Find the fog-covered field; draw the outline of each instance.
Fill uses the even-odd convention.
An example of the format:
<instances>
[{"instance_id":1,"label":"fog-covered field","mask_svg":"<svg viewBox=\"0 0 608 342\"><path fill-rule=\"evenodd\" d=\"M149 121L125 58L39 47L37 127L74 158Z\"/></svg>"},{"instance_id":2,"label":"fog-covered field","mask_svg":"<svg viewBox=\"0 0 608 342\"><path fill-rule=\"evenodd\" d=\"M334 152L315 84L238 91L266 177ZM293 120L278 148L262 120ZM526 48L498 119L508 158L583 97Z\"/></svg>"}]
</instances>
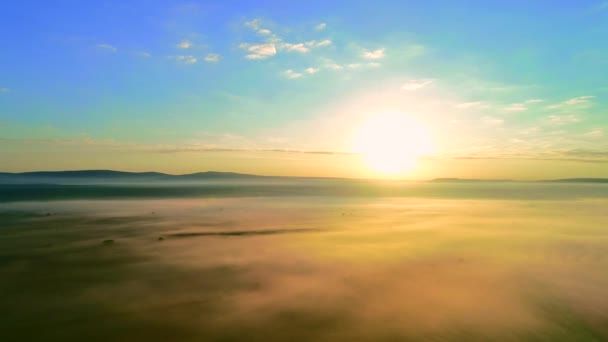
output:
<instances>
[{"instance_id":1,"label":"fog-covered field","mask_svg":"<svg viewBox=\"0 0 608 342\"><path fill-rule=\"evenodd\" d=\"M463 185L457 190L405 194L339 195L239 196L220 195L182 198L92 199L45 201L5 201L0 207L0 341L260 341L441 340L490 340L583 341L608 339L608 185L547 185L517 189L502 184L503 192L487 190L487 185Z\"/></svg>"}]
</instances>

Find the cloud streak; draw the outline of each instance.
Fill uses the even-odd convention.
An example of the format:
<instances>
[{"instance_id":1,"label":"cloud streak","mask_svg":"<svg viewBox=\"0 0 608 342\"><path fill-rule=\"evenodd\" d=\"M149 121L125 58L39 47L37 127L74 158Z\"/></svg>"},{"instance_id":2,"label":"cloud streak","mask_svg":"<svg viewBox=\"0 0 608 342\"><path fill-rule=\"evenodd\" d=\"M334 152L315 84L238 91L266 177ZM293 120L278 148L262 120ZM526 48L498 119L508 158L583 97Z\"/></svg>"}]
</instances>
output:
<instances>
[{"instance_id":1,"label":"cloud streak","mask_svg":"<svg viewBox=\"0 0 608 342\"><path fill-rule=\"evenodd\" d=\"M272 57L276 55L277 51L276 47L274 43L269 43L253 44L241 43L240 48L248 52L245 58L253 60L259 60L266 59Z\"/></svg>"},{"instance_id":2,"label":"cloud streak","mask_svg":"<svg viewBox=\"0 0 608 342\"><path fill-rule=\"evenodd\" d=\"M105 43L100 43L102 44L97 44L96 46L98 49L107 51L112 52L117 52L117 48L109 44Z\"/></svg>"}]
</instances>

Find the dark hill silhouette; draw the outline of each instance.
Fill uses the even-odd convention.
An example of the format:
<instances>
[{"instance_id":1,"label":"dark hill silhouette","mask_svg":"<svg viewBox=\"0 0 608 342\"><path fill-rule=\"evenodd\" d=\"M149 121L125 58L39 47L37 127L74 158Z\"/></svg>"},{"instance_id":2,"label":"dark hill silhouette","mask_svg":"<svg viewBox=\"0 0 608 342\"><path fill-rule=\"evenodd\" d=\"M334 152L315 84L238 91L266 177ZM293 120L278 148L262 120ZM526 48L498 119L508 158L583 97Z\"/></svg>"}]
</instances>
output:
<instances>
[{"instance_id":1,"label":"dark hill silhouette","mask_svg":"<svg viewBox=\"0 0 608 342\"><path fill-rule=\"evenodd\" d=\"M0 184L17 184L21 183L34 184L40 184L67 183L76 184L116 182L120 183L135 182L161 182L182 181L186 182L203 181L233 181L266 180L286 180L307 179L350 180L343 178L303 177L275 176L267 176L228 172L210 171L176 175L157 172L132 172L109 170L70 170L68 171L40 171L16 173L0 172ZM524 182L507 179L473 179L451 178L438 178L428 181L434 183L478 183L501 182ZM538 180L535 182L576 183L608 183L608 178L568 178L564 179Z\"/></svg>"}]
</instances>

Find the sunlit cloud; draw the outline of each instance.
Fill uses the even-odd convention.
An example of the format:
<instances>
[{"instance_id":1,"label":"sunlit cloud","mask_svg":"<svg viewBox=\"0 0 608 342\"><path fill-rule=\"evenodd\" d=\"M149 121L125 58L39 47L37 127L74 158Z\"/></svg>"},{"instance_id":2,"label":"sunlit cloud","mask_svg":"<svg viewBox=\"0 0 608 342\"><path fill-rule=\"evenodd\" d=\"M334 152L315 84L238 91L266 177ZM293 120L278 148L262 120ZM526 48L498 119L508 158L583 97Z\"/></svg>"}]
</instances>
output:
<instances>
[{"instance_id":1,"label":"sunlit cloud","mask_svg":"<svg viewBox=\"0 0 608 342\"><path fill-rule=\"evenodd\" d=\"M324 23L319 23L315 28L315 30L320 31L324 30L325 28L326 30L327 24L323 22Z\"/></svg>"},{"instance_id":2,"label":"sunlit cloud","mask_svg":"<svg viewBox=\"0 0 608 342\"><path fill-rule=\"evenodd\" d=\"M213 53L208 53L204 58L205 61L208 62L217 62L219 61L221 57L219 54Z\"/></svg>"},{"instance_id":3,"label":"sunlit cloud","mask_svg":"<svg viewBox=\"0 0 608 342\"><path fill-rule=\"evenodd\" d=\"M374 50L373 51L369 50L363 52L362 56L367 59L379 59L384 57L384 48L380 49Z\"/></svg>"},{"instance_id":4,"label":"sunlit cloud","mask_svg":"<svg viewBox=\"0 0 608 342\"><path fill-rule=\"evenodd\" d=\"M413 91L421 89L426 87L430 85L435 81L431 79L419 79L417 80L411 80L402 85L401 89L407 91Z\"/></svg>"},{"instance_id":5,"label":"sunlit cloud","mask_svg":"<svg viewBox=\"0 0 608 342\"><path fill-rule=\"evenodd\" d=\"M188 49L192 47L192 42L188 40L184 40L180 42L176 45L176 46L181 49Z\"/></svg>"},{"instance_id":6,"label":"sunlit cloud","mask_svg":"<svg viewBox=\"0 0 608 342\"><path fill-rule=\"evenodd\" d=\"M318 68L310 67L306 69L305 68L305 72L309 74L314 74L320 71L319 70Z\"/></svg>"},{"instance_id":7,"label":"sunlit cloud","mask_svg":"<svg viewBox=\"0 0 608 342\"><path fill-rule=\"evenodd\" d=\"M117 48L109 44L103 43L99 44L98 44L95 46L99 49L112 52L116 52L117 50Z\"/></svg>"},{"instance_id":8,"label":"sunlit cloud","mask_svg":"<svg viewBox=\"0 0 608 342\"><path fill-rule=\"evenodd\" d=\"M277 51L276 47L274 43L270 43L252 44L243 43L238 46L242 49L246 50L248 53L244 58L255 60L259 60L268 58L276 55Z\"/></svg>"}]
</instances>

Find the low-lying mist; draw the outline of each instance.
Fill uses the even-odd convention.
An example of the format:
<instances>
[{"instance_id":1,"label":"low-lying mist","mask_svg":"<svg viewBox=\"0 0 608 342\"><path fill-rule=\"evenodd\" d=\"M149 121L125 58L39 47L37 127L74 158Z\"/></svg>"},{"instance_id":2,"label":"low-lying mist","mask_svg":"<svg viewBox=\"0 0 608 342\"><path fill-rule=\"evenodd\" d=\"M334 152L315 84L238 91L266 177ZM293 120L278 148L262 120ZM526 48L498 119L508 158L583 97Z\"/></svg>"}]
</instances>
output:
<instances>
[{"instance_id":1,"label":"low-lying mist","mask_svg":"<svg viewBox=\"0 0 608 342\"><path fill-rule=\"evenodd\" d=\"M350 196L273 197L24 202L4 203L0 212L0 310L0 340L198 341L205 340L315 340L595 340L608 339L608 199L541 198L536 200L502 199Z\"/></svg>"}]
</instances>

